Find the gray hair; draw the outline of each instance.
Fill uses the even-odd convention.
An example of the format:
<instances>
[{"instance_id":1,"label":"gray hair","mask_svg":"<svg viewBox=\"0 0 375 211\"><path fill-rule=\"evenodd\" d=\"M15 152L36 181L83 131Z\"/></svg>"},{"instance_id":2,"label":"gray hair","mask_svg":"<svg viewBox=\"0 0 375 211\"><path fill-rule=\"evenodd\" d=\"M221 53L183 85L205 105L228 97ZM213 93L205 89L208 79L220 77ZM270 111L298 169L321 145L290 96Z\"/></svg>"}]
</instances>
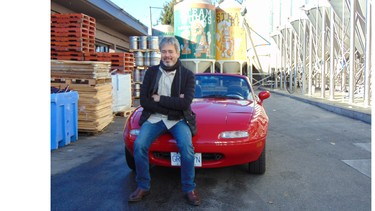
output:
<instances>
[{"instance_id":1,"label":"gray hair","mask_svg":"<svg viewBox=\"0 0 375 211\"><path fill-rule=\"evenodd\" d=\"M159 49L161 50L163 46L167 44L171 44L174 45L175 48L178 53L180 52L180 44L178 40L173 36L169 37L163 37L159 44Z\"/></svg>"}]
</instances>

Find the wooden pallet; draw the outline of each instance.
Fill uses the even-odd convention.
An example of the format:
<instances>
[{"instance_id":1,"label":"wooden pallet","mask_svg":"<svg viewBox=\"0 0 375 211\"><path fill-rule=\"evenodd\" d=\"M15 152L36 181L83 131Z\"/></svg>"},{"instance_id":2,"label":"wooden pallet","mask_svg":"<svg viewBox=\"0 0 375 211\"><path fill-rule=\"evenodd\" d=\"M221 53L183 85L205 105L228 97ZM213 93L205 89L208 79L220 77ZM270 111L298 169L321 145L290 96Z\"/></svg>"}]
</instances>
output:
<instances>
[{"instance_id":1,"label":"wooden pallet","mask_svg":"<svg viewBox=\"0 0 375 211\"><path fill-rule=\"evenodd\" d=\"M135 107L131 107L129 108L125 109L127 110L115 112L115 115L118 116L126 117L126 118L130 116L132 112L137 108Z\"/></svg>"},{"instance_id":2,"label":"wooden pallet","mask_svg":"<svg viewBox=\"0 0 375 211\"><path fill-rule=\"evenodd\" d=\"M84 61L79 62L75 61L57 60L51 60L51 77L57 79L55 78L70 79L109 79L103 83L111 81L111 76L110 71L111 63L109 62ZM84 84L84 83L92 85L97 84L101 84L103 81L98 81L97 83L93 82L79 81L79 83Z\"/></svg>"},{"instance_id":3,"label":"wooden pallet","mask_svg":"<svg viewBox=\"0 0 375 211\"><path fill-rule=\"evenodd\" d=\"M52 54L51 59L54 60L66 60L79 61L83 61L84 59L84 57L82 56L53 56Z\"/></svg>"},{"instance_id":4,"label":"wooden pallet","mask_svg":"<svg viewBox=\"0 0 375 211\"><path fill-rule=\"evenodd\" d=\"M96 19L92 17L82 13L73 13L71 14L51 14L51 22L65 22L74 21L85 22L94 24L96 23Z\"/></svg>"},{"instance_id":5,"label":"wooden pallet","mask_svg":"<svg viewBox=\"0 0 375 211\"><path fill-rule=\"evenodd\" d=\"M68 78L51 78L51 84L55 84L70 85L82 85L95 86L99 84L104 84L113 82L110 80L112 80L111 78L99 79L84 79L76 78L78 79Z\"/></svg>"},{"instance_id":6,"label":"wooden pallet","mask_svg":"<svg viewBox=\"0 0 375 211\"><path fill-rule=\"evenodd\" d=\"M110 124L113 120L113 115L109 115L107 116L102 118L95 121L78 121L78 132L91 133L95 133L93 134L100 132Z\"/></svg>"}]
</instances>

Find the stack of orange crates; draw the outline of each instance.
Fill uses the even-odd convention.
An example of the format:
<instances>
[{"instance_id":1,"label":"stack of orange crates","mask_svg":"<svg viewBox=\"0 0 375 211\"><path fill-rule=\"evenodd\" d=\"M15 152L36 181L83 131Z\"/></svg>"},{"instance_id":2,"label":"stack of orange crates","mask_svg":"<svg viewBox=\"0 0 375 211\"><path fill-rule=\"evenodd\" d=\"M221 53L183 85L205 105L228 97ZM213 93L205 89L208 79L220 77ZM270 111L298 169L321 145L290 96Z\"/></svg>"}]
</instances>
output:
<instances>
[{"instance_id":1,"label":"stack of orange crates","mask_svg":"<svg viewBox=\"0 0 375 211\"><path fill-rule=\"evenodd\" d=\"M95 52L95 44L96 22L95 18L89 16L81 13L75 14L51 14L51 59L64 60L69 60L84 61L84 52Z\"/></svg>"},{"instance_id":2,"label":"stack of orange crates","mask_svg":"<svg viewBox=\"0 0 375 211\"><path fill-rule=\"evenodd\" d=\"M103 61L110 62L111 60L111 55L107 52L96 52L94 53L84 53L84 60L87 61Z\"/></svg>"},{"instance_id":3,"label":"stack of orange crates","mask_svg":"<svg viewBox=\"0 0 375 211\"><path fill-rule=\"evenodd\" d=\"M112 64L111 67L111 71L116 70L117 70L118 73L129 73L133 72L134 68L134 54L132 53L118 52L120 53L115 52L117 53L110 53L110 60Z\"/></svg>"},{"instance_id":4,"label":"stack of orange crates","mask_svg":"<svg viewBox=\"0 0 375 211\"><path fill-rule=\"evenodd\" d=\"M133 72L135 63L134 62L134 55L133 53L121 52L99 52L95 53L85 53L84 56L84 60L87 61L107 61L111 62L111 67L110 71L122 74L127 73L131 73Z\"/></svg>"},{"instance_id":5,"label":"stack of orange crates","mask_svg":"<svg viewBox=\"0 0 375 211\"><path fill-rule=\"evenodd\" d=\"M81 13L75 13L73 14L51 14L51 59L56 60L90 61L100 61L111 62L111 67L110 72L115 72L120 74L133 72L135 64L134 54L125 52L95 52L95 44L96 22L95 18L89 16Z\"/></svg>"}]
</instances>

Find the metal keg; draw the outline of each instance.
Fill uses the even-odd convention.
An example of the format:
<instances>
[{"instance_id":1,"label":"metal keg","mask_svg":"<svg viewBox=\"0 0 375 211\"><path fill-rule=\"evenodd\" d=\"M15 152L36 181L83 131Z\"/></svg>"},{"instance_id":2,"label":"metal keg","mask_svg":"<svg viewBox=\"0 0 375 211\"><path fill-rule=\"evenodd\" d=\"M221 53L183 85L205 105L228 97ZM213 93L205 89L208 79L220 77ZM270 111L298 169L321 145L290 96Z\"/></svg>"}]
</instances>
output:
<instances>
[{"instance_id":1,"label":"metal keg","mask_svg":"<svg viewBox=\"0 0 375 211\"><path fill-rule=\"evenodd\" d=\"M150 60L150 64L151 66L156 65L158 65L160 62L161 57L160 53L159 53L155 51L153 51L152 53L151 51Z\"/></svg>"},{"instance_id":2,"label":"metal keg","mask_svg":"<svg viewBox=\"0 0 375 211\"><path fill-rule=\"evenodd\" d=\"M143 70L140 70L140 82L143 82L144 77L146 72L147 72L147 69Z\"/></svg>"},{"instance_id":3,"label":"metal keg","mask_svg":"<svg viewBox=\"0 0 375 211\"><path fill-rule=\"evenodd\" d=\"M150 66L150 53L149 52L145 52L144 55L144 66Z\"/></svg>"},{"instance_id":4,"label":"metal keg","mask_svg":"<svg viewBox=\"0 0 375 211\"><path fill-rule=\"evenodd\" d=\"M139 39L139 49L147 49L147 36L140 36Z\"/></svg>"},{"instance_id":5,"label":"metal keg","mask_svg":"<svg viewBox=\"0 0 375 211\"><path fill-rule=\"evenodd\" d=\"M137 67L133 72L134 83L135 82L141 82L140 73L140 71Z\"/></svg>"},{"instance_id":6,"label":"metal keg","mask_svg":"<svg viewBox=\"0 0 375 211\"><path fill-rule=\"evenodd\" d=\"M152 49L155 50L159 48L159 40L158 36L148 36L148 49Z\"/></svg>"},{"instance_id":7,"label":"metal keg","mask_svg":"<svg viewBox=\"0 0 375 211\"><path fill-rule=\"evenodd\" d=\"M135 84L134 93L135 98L139 98L140 96L140 84Z\"/></svg>"},{"instance_id":8,"label":"metal keg","mask_svg":"<svg viewBox=\"0 0 375 211\"><path fill-rule=\"evenodd\" d=\"M138 49L138 41L139 37L137 36L130 36L129 39L129 43L130 49L134 49L132 50Z\"/></svg>"},{"instance_id":9,"label":"metal keg","mask_svg":"<svg viewBox=\"0 0 375 211\"><path fill-rule=\"evenodd\" d=\"M135 53L135 65L138 66L142 66L144 65L143 60L143 53L139 51Z\"/></svg>"}]
</instances>

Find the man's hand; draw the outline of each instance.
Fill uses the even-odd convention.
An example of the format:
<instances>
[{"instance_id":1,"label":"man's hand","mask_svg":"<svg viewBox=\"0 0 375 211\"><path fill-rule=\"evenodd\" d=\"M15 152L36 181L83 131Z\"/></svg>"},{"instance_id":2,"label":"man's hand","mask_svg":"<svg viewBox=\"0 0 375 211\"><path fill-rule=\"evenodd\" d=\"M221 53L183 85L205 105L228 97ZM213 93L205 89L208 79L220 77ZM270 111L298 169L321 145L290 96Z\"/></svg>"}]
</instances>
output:
<instances>
[{"instance_id":1,"label":"man's hand","mask_svg":"<svg viewBox=\"0 0 375 211\"><path fill-rule=\"evenodd\" d=\"M156 94L153 94L152 97L155 102L160 102L160 96Z\"/></svg>"},{"instance_id":2,"label":"man's hand","mask_svg":"<svg viewBox=\"0 0 375 211\"><path fill-rule=\"evenodd\" d=\"M180 94L180 98L184 98L184 94Z\"/></svg>"}]
</instances>

